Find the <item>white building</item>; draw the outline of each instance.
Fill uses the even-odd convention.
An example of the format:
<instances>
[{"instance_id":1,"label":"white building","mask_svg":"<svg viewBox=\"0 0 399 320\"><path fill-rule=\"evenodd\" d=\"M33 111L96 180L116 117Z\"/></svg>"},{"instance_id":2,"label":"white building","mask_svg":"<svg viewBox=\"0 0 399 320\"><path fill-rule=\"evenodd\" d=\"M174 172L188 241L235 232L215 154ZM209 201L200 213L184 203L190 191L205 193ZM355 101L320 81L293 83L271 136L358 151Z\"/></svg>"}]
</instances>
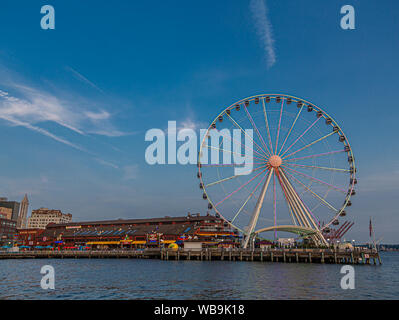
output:
<instances>
[{"instance_id":1,"label":"white building","mask_svg":"<svg viewBox=\"0 0 399 320\"><path fill-rule=\"evenodd\" d=\"M279 238L278 241L279 245L283 247L287 247L292 246L295 244L295 239L293 238Z\"/></svg>"},{"instance_id":2,"label":"white building","mask_svg":"<svg viewBox=\"0 0 399 320\"><path fill-rule=\"evenodd\" d=\"M31 216L28 220L28 228L32 228L45 229L48 224L53 223L59 224L60 223L67 223L72 221L72 214L69 213L65 214L60 211L62 210L51 210L47 208L41 208L36 210L32 210Z\"/></svg>"}]
</instances>

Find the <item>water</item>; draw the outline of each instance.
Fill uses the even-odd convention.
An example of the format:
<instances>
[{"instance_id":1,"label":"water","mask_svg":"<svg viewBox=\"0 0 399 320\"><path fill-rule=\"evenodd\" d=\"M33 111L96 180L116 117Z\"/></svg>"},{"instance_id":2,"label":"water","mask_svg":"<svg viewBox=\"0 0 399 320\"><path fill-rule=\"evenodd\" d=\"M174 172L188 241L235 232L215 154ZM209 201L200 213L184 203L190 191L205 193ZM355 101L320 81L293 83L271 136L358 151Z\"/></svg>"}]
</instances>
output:
<instances>
[{"instance_id":1,"label":"water","mask_svg":"<svg viewBox=\"0 0 399 320\"><path fill-rule=\"evenodd\" d=\"M399 299L399 252L381 253L383 266L355 265L355 290L343 290L340 286L340 281L343 275L339 272L342 265L250 262L208 261L172 261L129 259L64 259L0 260L0 299L200 299ZM43 290L40 286L41 275L40 268L47 264L55 267L55 290Z\"/></svg>"}]
</instances>

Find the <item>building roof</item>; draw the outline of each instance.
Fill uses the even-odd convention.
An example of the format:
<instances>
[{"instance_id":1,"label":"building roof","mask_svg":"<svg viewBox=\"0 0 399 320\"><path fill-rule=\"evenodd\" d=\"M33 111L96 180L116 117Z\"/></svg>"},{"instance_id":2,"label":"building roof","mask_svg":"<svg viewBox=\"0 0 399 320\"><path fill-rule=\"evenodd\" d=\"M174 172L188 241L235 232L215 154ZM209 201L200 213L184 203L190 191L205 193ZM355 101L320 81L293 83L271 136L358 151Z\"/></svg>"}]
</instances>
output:
<instances>
[{"instance_id":1,"label":"building roof","mask_svg":"<svg viewBox=\"0 0 399 320\"><path fill-rule=\"evenodd\" d=\"M187 222L192 222L210 220L214 221L219 219L212 215L200 216L196 216L190 215L192 216L174 217L168 217L168 216L161 218L134 219L122 219L112 220L94 221L74 222L55 224L49 224L47 227L48 229L53 228L65 227L78 226L92 226L121 225L144 224L148 223L153 224L172 222L182 223Z\"/></svg>"},{"instance_id":2,"label":"building roof","mask_svg":"<svg viewBox=\"0 0 399 320\"><path fill-rule=\"evenodd\" d=\"M167 235L180 235L184 234L186 235L193 234L197 228L193 225L189 223L185 224L151 225L146 225L144 224L136 226L108 226L88 227L73 229L46 229L42 236L53 237L58 237L61 233L63 238L88 238L92 237L96 238L100 237L107 238L114 237L119 238L139 236L145 236L146 234L157 233Z\"/></svg>"}]
</instances>

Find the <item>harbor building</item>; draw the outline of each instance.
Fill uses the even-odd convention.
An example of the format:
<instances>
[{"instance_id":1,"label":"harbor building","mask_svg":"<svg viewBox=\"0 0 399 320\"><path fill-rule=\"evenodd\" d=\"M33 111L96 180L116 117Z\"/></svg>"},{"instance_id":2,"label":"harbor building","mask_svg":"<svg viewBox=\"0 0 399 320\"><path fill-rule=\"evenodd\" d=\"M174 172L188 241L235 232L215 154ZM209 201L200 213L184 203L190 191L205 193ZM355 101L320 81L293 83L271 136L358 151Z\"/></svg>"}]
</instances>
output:
<instances>
[{"instance_id":1,"label":"harbor building","mask_svg":"<svg viewBox=\"0 0 399 320\"><path fill-rule=\"evenodd\" d=\"M17 234L18 232L18 243L24 245L28 246L32 246L32 247L40 244L44 241L48 240L42 236L42 235L45 230L46 229L18 229Z\"/></svg>"},{"instance_id":2,"label":"harbor building","mask_svg":"<svg viewBox=\"0 0 399 320\"><path fill-rule=\"evenodd\" d=\"M202 216L198 214L180 217L170 217L143 219L120 219L116 220L56 223L48 224L43 232L37 227L33 233L29 233L29 229L19 231L18 244L26 246L49 246L67 249L85 246L87 248L100 249L123 248L152 248L167 247L171 245L190 246L198 248L207 246L228 247L235 247L239 245L238 232L231 229L227 223L221 219L212 215Z\"/></svg>"},{"instance_id":3,"label":"harbor building","mask_svg":"<svg viewBox=\"0 0 399 320\"><path fill-rule=\"evenodd\" d=\"M41 209L32 210L32 213L28 220L28 229L45 229L47 225L52 223L55 224L59 224L68 223L72 221L72 214L68 213L62 213L61 210L56 210L45 208L39 208Z\"/></svg>"}]
</instances>

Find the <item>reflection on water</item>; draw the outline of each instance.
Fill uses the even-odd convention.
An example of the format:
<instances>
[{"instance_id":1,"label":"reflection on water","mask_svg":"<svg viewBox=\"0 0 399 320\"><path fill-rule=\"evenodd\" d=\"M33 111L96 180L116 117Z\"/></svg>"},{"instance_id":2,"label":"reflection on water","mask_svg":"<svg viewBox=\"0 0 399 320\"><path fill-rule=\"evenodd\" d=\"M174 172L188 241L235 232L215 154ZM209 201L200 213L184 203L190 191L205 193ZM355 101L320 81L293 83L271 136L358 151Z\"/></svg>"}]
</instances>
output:
<instances>
[{"instance_id":1,"label":"reflection on water","mask_svg":"<svg viewBox=\"0 0 399 320\"><path fill-rule=\"evenodd\" d=\"M399 253L381 253L383 266L355 266L356 277L355 290L341 290L340 281L343 275L339 273L342 265L253 262L206 261L175 261L120 259L90 259L68 260L47 259L25 260L0 260L0 299L399 299ZM55 268L55 290L44 291L40 286L41 275L40 268L48 263Z\"/></svg>"}]
</instances>

